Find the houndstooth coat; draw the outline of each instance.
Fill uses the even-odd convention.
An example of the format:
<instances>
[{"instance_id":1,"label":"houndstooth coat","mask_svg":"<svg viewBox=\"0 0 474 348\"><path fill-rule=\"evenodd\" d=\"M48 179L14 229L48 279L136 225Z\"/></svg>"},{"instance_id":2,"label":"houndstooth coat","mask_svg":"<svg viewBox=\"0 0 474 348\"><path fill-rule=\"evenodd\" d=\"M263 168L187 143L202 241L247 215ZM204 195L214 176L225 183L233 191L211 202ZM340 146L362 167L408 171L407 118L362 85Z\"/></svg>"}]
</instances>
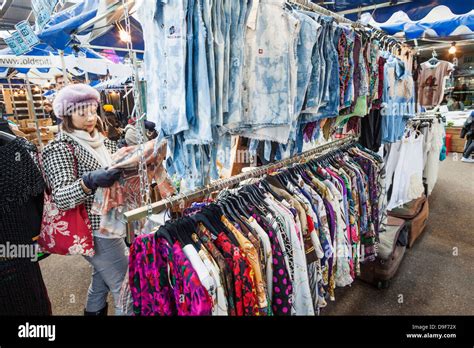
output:
<instances>
[{"instance_id":1,"label":"houndstooth coat","mask_svg":"<svg viewBox=\"0 0 474 348\"><path fill-rule=\"evenodd\" d=\"M80 204L84 203L94 231L99 230L100 224L100 216L91 214L91 209L94 199L95 190L90 194L85 193L80 183L80 179L85 172L96 170L102 168L99 163L86 149L62 131L57 135L55 139L44 148L42 159L44 169L48 183L52 190L52 198L59 209L64 210L71 209ZM106 139L104 143L111 154L117 151L117 147L116 142ZM77 176L74 172L74 157L77 159ZM74 156L71 148L68 144L70 144L74 150Z\"/></svg>"}]
</instances>

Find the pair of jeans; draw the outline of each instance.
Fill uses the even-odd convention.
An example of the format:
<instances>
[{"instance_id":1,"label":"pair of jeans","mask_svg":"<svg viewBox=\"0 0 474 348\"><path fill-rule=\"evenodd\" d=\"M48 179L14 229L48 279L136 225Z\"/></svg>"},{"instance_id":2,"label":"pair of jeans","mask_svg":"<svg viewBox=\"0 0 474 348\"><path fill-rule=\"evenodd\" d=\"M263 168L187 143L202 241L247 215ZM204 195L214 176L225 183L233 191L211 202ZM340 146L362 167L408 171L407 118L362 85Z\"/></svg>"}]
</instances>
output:
<instances>
[{"instance_id":1,"label":"pair of jeans","mask_svg":"<svg viewBox=\"0 0 474 348\"><path fill-rule=\"evenodd\" d=\"M297 93L297 62L296 49L300 27L300 22L293 12L284 10L282 1L274 0L260 1L257 8L253 5L249 18L246 39L246 54L245 75L243 89L243 114L242 121L234 129L240 130L243 136L264 141L272 141L287 144L290 138L291 131L295 128L298 115L295 111L295 104ZM276 38L273 34L277 30L279 34Z\"/></svg>"},{"instance_id":2,"label":"pair of jeans","mask_svg":"<svg viewBox=\"0 0 474 348\"><path fill-rule=\"evenodd\" d=\"M245 72L244 85L244 106L242 123L244 127L256 129L271 126L291 124L294 116L294 105L291 92L291 50L299 28L299 21L289 14L283 9L285 0L261 0L258 5L258 14L256 18L254 27L247 27Z\"/></svg>"},{"instance_id":3,"label":"pair of jeans","mask_svg":"<svg viewBox=\"0 0 474 348\"><path fill-rule=\"evenodd\" d=\"M312 68L309 78L309 83L307 88L305 105L303 107L303 113L301 116L302 122L311 122L313 116L318 110L321 104L322 92L320 86L323 86L326 75L326 61L324 55L324 49L327 27L325 23L319 23L319 15L308 11L301 12L313 19L318 26L316 32L316 42L313 48L311 59Z\"/></svg>"},{"instance_id":4,"label":"pair of jeans","mask_svg":"<svg viewBox=\"0 0 474 348\"><path fill-rule=\"evenodd\" d=\"M411 75L407 74L404 63L398 59L389 54L385 54L387 60L384 66L383 87L383 100L384 102L382 112L382 139L383 143L389 143L402 139L405 131L405 127L407 119L414 116L414 84Z\"/></svg>"},{"instance_id":5,"label":"pair of jeans","mask_svg":"<svg viewBox=\"0 0 474 348\"><path fill-rule=\"evenodd\" d=\"M212 7L213 24L212 26L214 41L215 78L215 92L216 114L214 124L221 127L223 124L223 101L224 79L224 70L225 66L224 62L225 48L225 28L223 23L225 23L225 1L215 1Z\"/></svg>"},{"instance_id":6,"label":"pair of jeans","mask_svg":"<svg viewBox=\"0 0 474 348\"><path fill-rule=\"evenodd\" d=\"M213 0L200 0L202 12L202 17L204 24L206 35L206 50L207 66L209 86L210 99L211 119L211 125L216 125L217 117L216 94L216 88L217 88L215 79L216 75L216 63L215 59L214 36L214 23L216 19L214 15L213 9L217 4L212 4Z\"/></svg>"},{"instance_id":7,"label":"pair of jeans","mask_svg":"<svg viewBox=\"0 0 474 348\"><path fill-rule=\"evenodd\" d=\"M94 244L95 254L93 257L83 256L93 266L92 276L92 280L88 290L86 306L86 311L91 312L96 312L102 310L105 306L109 291L113 295L115 310L115 315L123 315L120 303L120 292L128 267L128 249L125 244L124 239L120 238L112 239L94 237Z\"/></svg>"},{"instance_id":8,"label":"pair of jeans","mask_svg":"<svg viewBox=\"0 0 474 348\"><path fill-rule=\"evenodd\" d=\"M466 146L463 155L464 158L470 158L472 153L474 152L474 143L473 139L469 139L466 144Z\"/></svg>"},{"instance_id":9,"label":"pair of jeans","mask_svg":"<svg viewBox=\"0 0 474 348\"><path fill-rule=\"evenodd\" d=\"M144 37L147 48L144 55L144 67L147 78L147 108L148 120L155 122L158 128L163 131L164 136L176 134L189 128L186 110L186 71L182 68L186 65L187 43L187 31L186 22L187 0L156 0L152 2L144 2L137 12L138 18L146 35Z\"/></svg>"},{"instance_id":10,"label":"pair of jeans","mask_svg":"<svg viewBox=\"0 0 474 348\"><path fill-rule=\"evenodd\" d=\"M229 109L228 100L229 102L229 83L230 61L230 30L232 18L232 6L233 0L223 0L222 4L223 8L223 15L221 23L221 29L223 36L224 43L223 62L223 73L222 98L222 110L223 114L228 113ZM226 123L224 118L222 123Z\"/></svg>"},{"instance_id":11,"label":"pair of jeans","mask_svg":"<svg viewBox=\"0 0 474 348\"><path fill-rule=\"evenodd\" d=\"M232 0L229 22L230 26L229 37L229 67L228 99L228 108L223 120L225 125L234 124L240 125L242 117L242 90L243 78L244 56L245 38L246 26L249 9L249 0Z\"/></svg>"},{"instance_id":12,"label":"pair of jeans","mask_svg":"<svg viewBox=\"0 0 474 348\"><path fill-rule=\"evenodd\" d=\"M168 153L171 154L166 161L166 168L170 176L176 175L180 179L184 179L185 190L189 190L204 186L207 182L207 178L218 179L216 160L217 162L217 143L206 145L200 145L186 144L184 134L181 133L168 140Z\"/></svg>"},{"instance_id":13,"label":"pair of jeans","mask_svg":"<svg viewBox=\"0 0 474 348\"><path fill-rule=\"evenodd\" d=\"M333 65L334 57L338 55L335 51L333 40L333 31L334 31L332 18L321 16L320 19L320 24L325 28L324 32L324 36L322 38L321 49L321 56L325 62L325 68L322 72L323 76L321 86L321 93L319 98L320 104L324 103L325 106L329 102L330 96L329 89L330 81L331 74L333 70Z\"/></svg>"},{"instance_id":14,"label":"pair of jeans","mask_svg":"<svg viewBox=\"0 0 474 348\"><path fill-rule=\"evenodd\" d=\"M326 59L326 65L327 75L323 91L327 91L323 96L322 101L327 103L325 105L319 108L316 119L335 117L339 115L339 102L340 98L339 81L339 67L337 49L337 45L341 32L341 28L335 25L332 18L324 16L320 17L327 22L328 26L327 35L324 48L324 55Z\"/></svg>"},{"instance_id":15,"label":"pair of jeans","mask_svg":"<svg viewBox=\"0 0 474 348\"><path fill-rule=\"evenodd\" d=\"M303 12L299 11L294 11L295 14L300 22L300 28L297 47L296 49L297 63L297 88L295 104L295 115L300 119L300 114L303 108L304 101L310 86L310 81L313 76L313 71L315 72L314 77L319 81L319 68L313 64L319 61L319 54L318 40L320 33L321 25L316 22L316 20ZM296 140L297 126L297 120L294 120L290 134L290 140ZM314 89L315 84L311 85Z\"/></svg>"},{"instance_id":16,"label":"pair of jeans","mask_svg":"<svg viewBox=\"0 0 474 348\"><path fill-rule=\"evenodd\" d=\"M194 63L193 59L194 55L194 21L193 23L195 0L188 1L187 14L187 45L186 68L186 109L187 119L190 126L194 126L196 122L196 115L194 109L194 95L195 85L193 81L194 75Z\"/></svg>"},{"instance_id":17,"label":"pair of jeans","mask_svg":"<svg viewBox=\"0 0 474 348\"><path fill-rule=\"evenodd\" d=\"M207 9L205 4L210 0L196 0L194 4L192 20L193 30L193 52L192 61L193 59L192 79L195 122L184 132L187 145L200 144L208 144L212 142L212 137L211 126L212 120L210 79L208 60L208 43L207 38L209 34L208 29L205 24L203 11Z\"/></svg>"}]
</instances>

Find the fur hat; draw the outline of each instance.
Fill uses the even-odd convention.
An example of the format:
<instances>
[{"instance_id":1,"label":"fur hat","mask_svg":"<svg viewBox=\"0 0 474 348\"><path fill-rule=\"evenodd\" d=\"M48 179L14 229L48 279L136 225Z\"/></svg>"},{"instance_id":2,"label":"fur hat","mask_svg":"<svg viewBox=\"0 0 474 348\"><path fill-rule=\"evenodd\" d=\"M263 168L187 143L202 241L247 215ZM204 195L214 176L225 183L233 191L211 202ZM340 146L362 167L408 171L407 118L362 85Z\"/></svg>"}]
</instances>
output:
<instances>
[{"instance_id":1,"label":"fur hat","mask_svg":"<svg viewBox=\"0 0 474 348\"><path fill-rule=\"evenodd\" d=\"M61 118L65 116L70 116L72 111L80 107L82 107L95 104L97 106L100 101L100 96L99 92L90 86L86 84L71 84L61 89L57 94L54 100L53 105L54 112L57 117Z\"/></svg>"}]
</instances>

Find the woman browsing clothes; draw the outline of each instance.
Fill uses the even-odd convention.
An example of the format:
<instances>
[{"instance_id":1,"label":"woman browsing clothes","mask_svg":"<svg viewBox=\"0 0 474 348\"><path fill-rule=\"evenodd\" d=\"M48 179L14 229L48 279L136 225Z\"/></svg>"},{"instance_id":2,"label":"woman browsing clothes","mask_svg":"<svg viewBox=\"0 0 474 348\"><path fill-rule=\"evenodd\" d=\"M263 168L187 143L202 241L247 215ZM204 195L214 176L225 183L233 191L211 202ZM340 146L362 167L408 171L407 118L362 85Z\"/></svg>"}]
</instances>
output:
<instances>
[{"instance_id":1,"label":"woman browsing clothes","mask_svg":"<svg viewBox=\"0 0 474 348\"><path fill-rule=\"evenodd\" d=\"M107 297L110 290L114 298L116 315L123 314L118 305L121 286L128 267L128 251L124 241L124 235L116 234L105 236L99 234L100 216L92 214L91 210L96 189L100 187L111 187L120 177L122 171L115 169L106 169L112 165L111 155L117 150L116 143L104 137L100 120L97 111L100 99L99 93L90 86L83 84L76 84L66 86L58 92L53 104L54 112L62 121L60 126L62 130L51 143L44 148L43 163L46 175L52 190L52 197L58 208L62 210L68 210L84 203L91 223L94 242L95 256L84 256L93 268L92 279L88 292L84 315L107 315Z\"/></svg>"}]
</instances>

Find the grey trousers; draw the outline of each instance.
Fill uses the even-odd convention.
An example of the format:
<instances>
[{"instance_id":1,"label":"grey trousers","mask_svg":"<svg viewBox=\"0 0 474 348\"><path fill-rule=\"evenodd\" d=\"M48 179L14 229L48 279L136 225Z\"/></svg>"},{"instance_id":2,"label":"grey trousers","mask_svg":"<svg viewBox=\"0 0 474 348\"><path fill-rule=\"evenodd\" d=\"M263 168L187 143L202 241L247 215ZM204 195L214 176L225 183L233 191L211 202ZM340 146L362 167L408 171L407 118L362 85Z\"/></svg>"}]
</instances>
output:
<instances>
[{"instance_id":1,"label":"grey trousers","mask_svg":"<svg viewBox=\"0 0 474 348\"><path fill-rule=\"evenodd\" d=\"M464 158L470 158L471 155L474 151L474 141L473 139L469 139L466 144L465 149L463 155Z\"/></svg>"},{"instance_id":2,"label":"grey trousers","mask_svg":"<svg viewBox=\"0 0 474 348\"><path fill-rule=\"evenodd\" d=\"M112 294L114 299L115 315L123 315L120 303L120 292L122 284L128 268L128 250L124 241L122 238L110 239L94 237L95 249L95 255L92 257L84 257L93 267L92 280L88 290L86 305L86 311L93 312L99 311L105 307L109 290Z\"/></svg>"}]
</instances>

